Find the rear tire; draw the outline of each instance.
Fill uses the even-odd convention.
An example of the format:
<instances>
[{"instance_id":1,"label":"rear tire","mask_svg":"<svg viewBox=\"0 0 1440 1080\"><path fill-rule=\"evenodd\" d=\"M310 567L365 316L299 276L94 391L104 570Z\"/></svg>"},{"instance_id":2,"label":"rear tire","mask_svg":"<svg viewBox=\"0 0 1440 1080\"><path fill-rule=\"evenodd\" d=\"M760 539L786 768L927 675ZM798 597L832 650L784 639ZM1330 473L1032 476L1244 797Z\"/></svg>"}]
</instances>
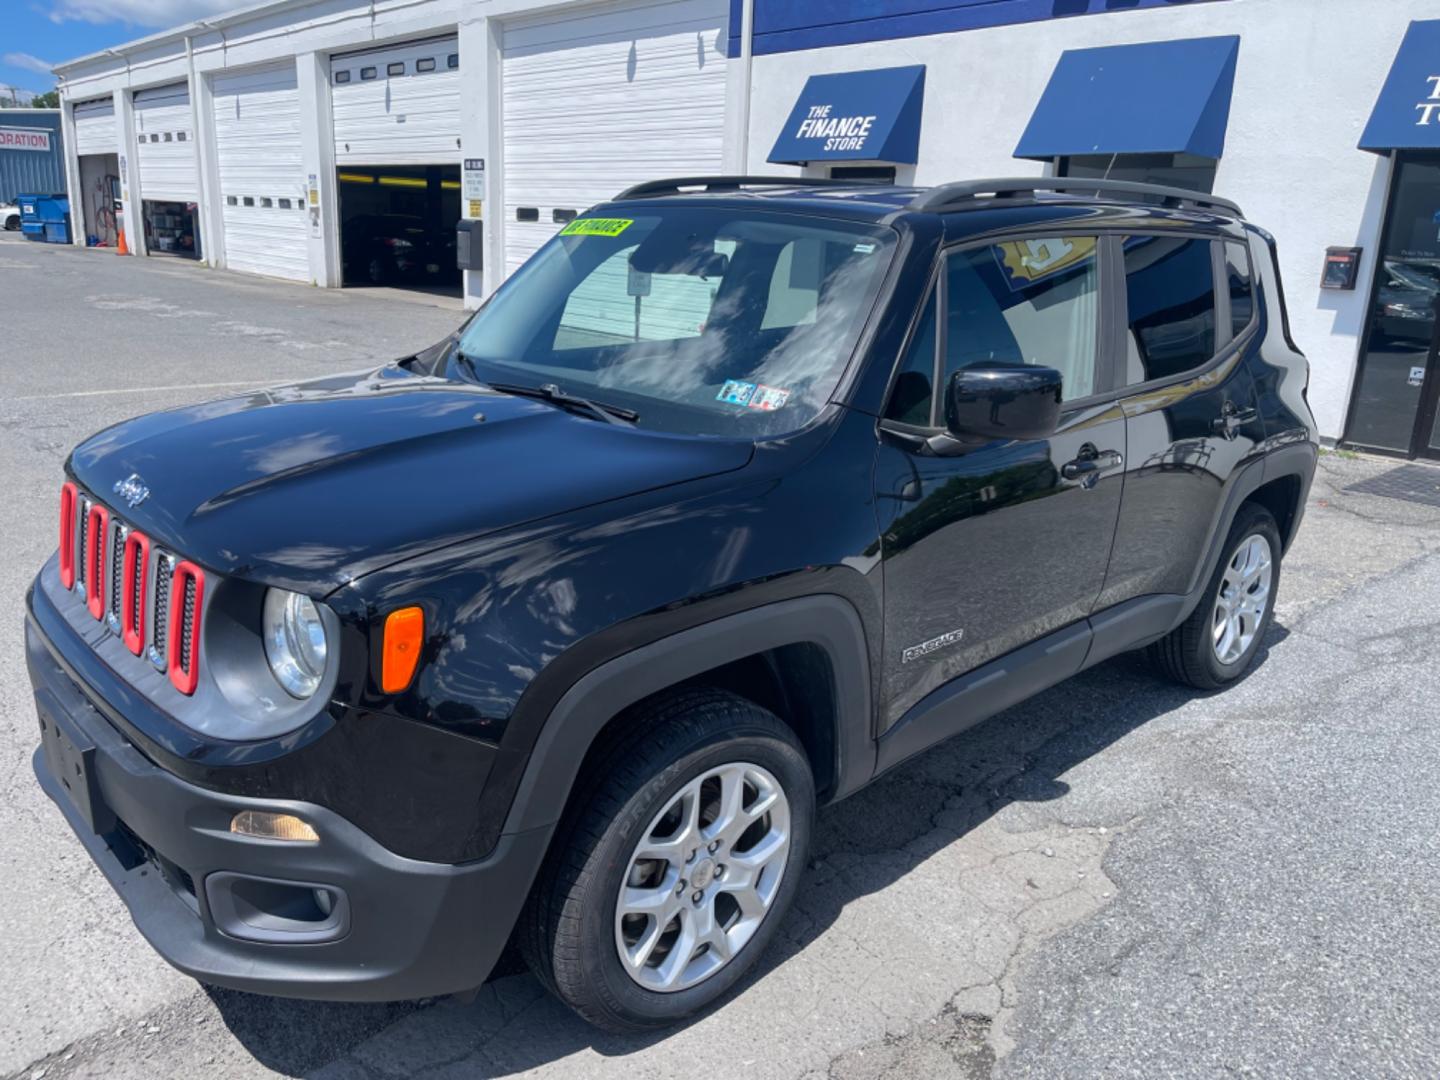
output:
<instances>
[{"instance_id":1,"label":"rear tire","mask_svg":"<svg viewBox=\"0 0 1440 1080\"><path fill-rule=\"evenodd\" d=\"M1271 623L1280 581L1281 543L1277 525L1268 510L1252 502L1241 506L1224 543L1223 555L1194 611L1179 627L1147 648L1151 660L1162 673L1179 683L1203 690L1215 690L1236 680L1249 669Z\"/></svg>"},{"instance_id":2,"label":"rear tire","mask_svg":"<svg viewBox=\"0 0 1440 1080\"><path fill-rule=\"evenodd\" d=\"M520 949L532 971L552 992L589 1022L610 1031L631 1032L669 1026L710 1006L733 988L766 949L794 897L807 861L814 811L814 784L807 758L792 730L771 713L732 693L697 688L668 695L641 707L615 740L590 764L555 838L516 932Z\"/></svg>"},{"instance_id":3,"label":"rear tire","mask_svg":"<svg viewBox=\"0 0 1440 1080\"><path fill-rule=\"evenodd\" d=\"M20 227L21 221L19 215L10 215L5 219L4 226L5 231L17 231Z\"/></svg>"}]
</instances>

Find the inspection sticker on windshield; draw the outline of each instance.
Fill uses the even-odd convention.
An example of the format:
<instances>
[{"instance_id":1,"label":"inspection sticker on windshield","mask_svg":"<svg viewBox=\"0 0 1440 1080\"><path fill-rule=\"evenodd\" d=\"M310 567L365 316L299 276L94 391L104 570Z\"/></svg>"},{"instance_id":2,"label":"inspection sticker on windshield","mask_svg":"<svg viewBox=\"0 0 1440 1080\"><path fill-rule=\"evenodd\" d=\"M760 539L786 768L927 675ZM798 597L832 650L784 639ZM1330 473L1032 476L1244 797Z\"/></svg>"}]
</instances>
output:
<instances>
[{"instance_id":1,"label":"inspection sticker on windshield","mask_svg":"<svg viewBox=\"0 0 1440 1080\"><path fill-rule=\"evenodd\" d=\"M771 411L781 408L787 401L790 393L788 389L773 388L762 384L756 387L748 403L749 408Z\"/></svg>"},{"instance_id":2,"label":"inspection sticker on windshield","mask_svg":"<svg viewBox=\"0 0 1440 1080\"><path fill-rule=\"evenodd\" d=\"M560 230L560 235L588 235L610 237L618 236L634 223L632 219L594 218L576 218Z\"/></svg>"},{"instance_id":3,"label":"inspection sticker on windshield","mask_svg":"<svg viewBox=\"0 0 1440 1080\"><path fill-rule=\"evenodd\" d=\"M757 389L756 384L748 382L733 380L727 380L716 397L720 401L739 406L745 406L751 404L751 400Z\"/></svg>"}]
</instances>

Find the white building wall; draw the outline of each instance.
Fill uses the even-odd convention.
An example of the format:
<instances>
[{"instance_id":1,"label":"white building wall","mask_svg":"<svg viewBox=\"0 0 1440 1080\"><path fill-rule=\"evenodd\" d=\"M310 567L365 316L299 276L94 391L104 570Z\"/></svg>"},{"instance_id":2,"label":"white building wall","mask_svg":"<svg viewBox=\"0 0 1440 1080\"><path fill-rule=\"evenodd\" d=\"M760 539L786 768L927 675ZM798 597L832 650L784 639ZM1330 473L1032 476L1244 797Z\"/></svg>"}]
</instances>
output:
<instances>
[{"instance_id":1,"label":"white building wall","mask_svg":"<svg viewBox=\"0 0 1440 1080\"><path fill-rule=\"evenodd\" d=\"M497 207L502 206L501 191L502 162L498 107L501 65L499 47L492 20L482 15L468 13L458 27L462 77L460 85L461 131L461 158L482 158L485 163L485 184L480 217L482 231L478 236L472 235L471 243L480 245L484 267L480 272L464 271L463 295L466 306L472 308L499 285L501 279L496 269L502 265L503 239ZM461 217L471 218L469 201L462 190Z\"/></svg>"},{"instance_id":2,"label":"white building wall","mask_svg":"<svg viewBox=\"0 0 1440 1080\"><path fill-rule=\"evenodd\" d=\"M130 90L121 88L114 91L115 110L119 133L118 151L121 181L121 197L123 209L123 220L120 224L130 252L136 255L147 255L141 214L143 195L141 191L137 144Z\"/></svg>"},{"instance_id":3,"label":"white building wall","mask_svg":"<svg viewBox=\"0 0 1440 1080\"><path fill-rule=\"evenodd\" d=\"M302 158L306 183L306 226L312 284L327 287L338 287L341 283L341 265L337 218L338 196L336 190L334 144L331 132L331 106L328 59L324 54L310 51L297 57L297 73L300 104L300 126L302 141Z\"/></svg>"},{"instance_id":4,"label":"white building wall","mask_svg":"<svg viewBox=\"0 0 1440 1080\"><path fill-rule=\"evenodd\" d=\"M1440 16L1436 0L1234 0L1230 2L1114 13L755 57L747 168L760 173L797 172L765 160L809 74L915 64L927 66L920 152L913 179L921 185L968 178L1040 175L1043 165L1011 156L1063 50L1192 37L1240 34L1241 40L1224 155L1219 164L1214 192L1237 200L1251 220L1274 233L1278 243L1294 338L1312 361L1311 401L1323 435L1335 439L1342 431L1376 252L1389 163L1356 146L1410 20ZM1325 249L1333 245L1365 247L1360 282L1352 293L1318 289Z\"/></svg>"}]
</instances>

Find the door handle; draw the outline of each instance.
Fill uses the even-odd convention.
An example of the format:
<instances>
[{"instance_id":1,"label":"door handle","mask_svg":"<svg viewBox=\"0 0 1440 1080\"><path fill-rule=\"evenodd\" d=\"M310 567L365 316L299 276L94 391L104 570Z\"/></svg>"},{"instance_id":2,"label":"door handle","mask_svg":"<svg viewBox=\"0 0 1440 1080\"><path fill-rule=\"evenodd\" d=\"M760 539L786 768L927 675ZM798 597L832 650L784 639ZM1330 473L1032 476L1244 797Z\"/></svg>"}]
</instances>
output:
<instances>
[{"instance_id":1,"label":"door handle","mask_svg":"<svg viewBox=\"0 0 1440 1080\"><path fill-rule=\"evenodd\" d=\"M1098 451L1093 444L1088 443L1081 447L1077 457L1061 467L1061 476L1067 480L1082 480L1087 487L1093 486L1103 471L1121 466L1124 462L1123 455L1115 450Z\"/></svg>"},{"instance_id":2,"label":"door handle","mask_svg":"<svg viewBox=\"0 0 1440 1080\"><path fill-rule=\"evenodd\" d=\"M1228 440L1234 440L1237 436L1239 428L1255 419L1258 415L1257 410L1251 406L1240 410L1232 401L1227 400L1222 407L1222 415L1212 421L1212 431Z\"/></svg>"}]
</instances>

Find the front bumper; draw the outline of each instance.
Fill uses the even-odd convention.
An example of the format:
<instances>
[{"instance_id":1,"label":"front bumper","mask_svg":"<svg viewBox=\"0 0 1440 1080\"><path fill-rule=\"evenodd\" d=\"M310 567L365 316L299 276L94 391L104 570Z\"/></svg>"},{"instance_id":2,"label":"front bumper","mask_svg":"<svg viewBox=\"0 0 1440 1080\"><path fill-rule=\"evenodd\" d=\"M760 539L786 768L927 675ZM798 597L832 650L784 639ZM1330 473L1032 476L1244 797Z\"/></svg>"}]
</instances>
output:
<instances>
[{"instance_id":1,"label":"front bumper","mask_svg":"<svg viewBox=\"0 0 1440 1080\"><path fill-rule=\"evenodd\" d=\"M137 928L170 964L205 983L280 996L359 1001L400 1000L467 990L482 983L504 947L547 846L549 828L503 836L486 860L458 865L424 862L395 855L335 812L307 802L246 798L214 792L182 781L149 761L102 716L30 618L26 630L27 659L41 725L42 745L32 759L37 778L128 907ZM228 827L235 813L245 809L294 814L312 825L321 839L311 843L263 840L232 834ZM323 906L310 901L318 890L327 897Z\"/></svg>"}]
</instances>

